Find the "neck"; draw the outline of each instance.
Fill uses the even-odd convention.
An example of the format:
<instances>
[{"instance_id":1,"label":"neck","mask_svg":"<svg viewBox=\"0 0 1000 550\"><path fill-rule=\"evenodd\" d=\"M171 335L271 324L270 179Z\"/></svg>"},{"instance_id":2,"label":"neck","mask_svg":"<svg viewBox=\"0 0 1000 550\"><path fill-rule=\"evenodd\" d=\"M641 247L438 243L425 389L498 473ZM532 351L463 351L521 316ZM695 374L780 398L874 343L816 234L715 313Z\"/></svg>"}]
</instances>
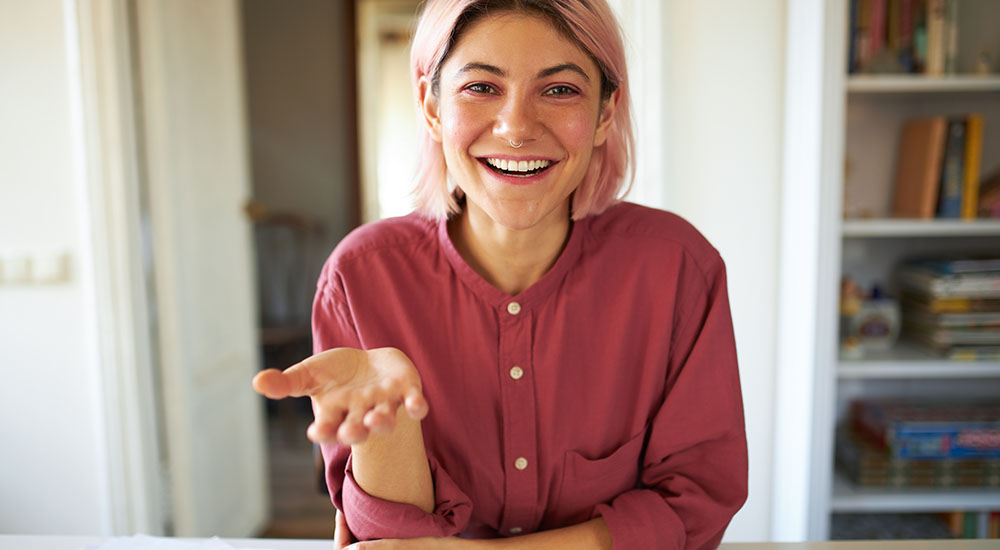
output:
<instances>
[{"instance_id":1,"label":"neck","mask_svg":"<svg viewBox=\"0 0 1000 550\"><path fill-rule=\"evenodd\" d=\"M525 229L511 229L494 222L489 216L470 201L466 201L466 207L458 218L449 223L449 233L456 248L463 258L478 274L495 287L513 296L519 294L540 279L555 263L568 240L571 224L569 217L569 203L535 226Z\"/></svg>"}]
</instances>

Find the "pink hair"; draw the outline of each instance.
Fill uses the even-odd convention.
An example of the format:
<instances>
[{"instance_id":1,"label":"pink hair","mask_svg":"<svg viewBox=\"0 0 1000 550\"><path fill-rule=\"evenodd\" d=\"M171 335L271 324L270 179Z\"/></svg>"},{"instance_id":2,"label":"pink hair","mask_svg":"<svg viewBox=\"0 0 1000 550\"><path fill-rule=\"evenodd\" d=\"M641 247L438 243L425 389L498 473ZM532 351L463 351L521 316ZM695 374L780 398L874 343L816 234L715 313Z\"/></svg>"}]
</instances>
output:
<instances>
[{"instance_id":1,"label":"pink hair","mask_svg":"<svg viewBox=\"0 0 1000 550\"><path fill-rule=\"evenodd\" d=\"M427 0L413 39L410 60L414 90L422 76L433 81L431 93L437 94L438 71L459 39L461 32L477 19L500 12L519 12L547 17L556 28L592 57L602 72L602 100L606 100L615 89L620 90L620 99L604 143L594 151L584 180L574 193L572 201L572 219L577 220L591 214L597 214L619 201L628 191L634 177L634 141L624 48L620 30L612 11L605 0ZM420 150L414 194L416 209L427 218L442 219L458 212L459 208L448 182L446 161L440 145L427 132L423 118L419 116Z\"/></svg>"}]
</instances>

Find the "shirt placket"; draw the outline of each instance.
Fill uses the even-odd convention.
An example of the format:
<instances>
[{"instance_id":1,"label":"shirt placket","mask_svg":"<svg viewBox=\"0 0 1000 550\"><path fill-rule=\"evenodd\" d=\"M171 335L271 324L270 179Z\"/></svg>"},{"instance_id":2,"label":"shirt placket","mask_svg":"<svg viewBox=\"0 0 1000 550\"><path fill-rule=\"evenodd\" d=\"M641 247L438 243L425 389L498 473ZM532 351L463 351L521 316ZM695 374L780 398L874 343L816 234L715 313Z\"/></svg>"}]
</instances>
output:
<instances>
[{"instance_id":1,"label":"shirt placket","mask_svg":"<svg viewBox=\"0 0 1000 550\"><path fill-rule=\"evenodd\" d=\"M503 408L503 436L505 485L505 497L500 532L507 535L516 535L533 531L537 520L538 492L538 474L534 378L531 359L531 337L532 313L514 300L504 305L500 311L499 366L501 399Z\"/></svg>"}]
</instances>

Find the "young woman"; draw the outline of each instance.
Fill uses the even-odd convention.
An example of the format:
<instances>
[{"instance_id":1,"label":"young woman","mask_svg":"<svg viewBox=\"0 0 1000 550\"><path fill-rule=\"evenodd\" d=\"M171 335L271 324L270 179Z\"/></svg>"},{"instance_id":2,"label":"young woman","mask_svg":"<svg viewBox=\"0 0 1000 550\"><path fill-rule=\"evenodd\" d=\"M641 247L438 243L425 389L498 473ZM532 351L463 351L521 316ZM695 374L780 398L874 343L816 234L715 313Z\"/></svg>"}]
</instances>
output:
<instances>
[{"instance_id":1,"label":"young woman","mask_svg":"<svg viewBox=\"0 0 1000 550\"><path fill-rule=\"evenodd\" d=\"M415 214L365 225L348 236L331 255L318 282L313 321L316 355L284 371L264 371L254 380L256 390L272 398L311 395L316 418L307 435L322 445L331 495L338 512L338 545L350 544L352 534L362 548L700 548L717 546L729 521L746 499L747 461L742 403L723 262L716 251L692 226L673 214L619 202L630 176L632 139L623 45L613 14L603 0L431 0L425 6L410 56L424 134Z\"/></svg>"}]
</instances>

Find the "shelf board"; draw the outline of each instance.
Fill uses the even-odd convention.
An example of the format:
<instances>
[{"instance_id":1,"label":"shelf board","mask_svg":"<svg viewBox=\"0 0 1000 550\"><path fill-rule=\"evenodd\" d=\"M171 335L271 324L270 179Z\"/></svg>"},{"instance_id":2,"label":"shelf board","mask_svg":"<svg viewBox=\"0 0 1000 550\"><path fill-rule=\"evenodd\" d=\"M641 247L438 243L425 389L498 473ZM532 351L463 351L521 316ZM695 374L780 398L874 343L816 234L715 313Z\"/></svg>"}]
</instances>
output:
<instances>
[{"instance_id":1,"label":"shelf board","mask_svg":"<svg viewBox=\"0 0 1000 550\"><path fill-rule=\"evenodd\" d=\"M1000 219L955 220L937 219L928 220L910 219L853 219L842 221L842 236L847 237L940 237L963 236L1000 236Z\"/></svg>"},{"instance_id":2,"label":"shelf board","mask_svg":"<svg viewBox=\"0 0 1000 550\"><path fill-rule=\"evenodd\" d=\"M839 379L928 379L945 378L949 379L964 378L1000 378L1000 362L994 361L974 361L964 362L939 360L935 361L905 362L873 361L855 360L857 361L841 361L838 366L837 375Z\"/></svg>"},{"instance_id":3,"label":"shelf board","mask_svg":"<svg viewBox=\"0 0 1000 550\"><path fill-rule=\"evenodd\" d=\"M833 512L847 513L872 512L944 512L958 509L977 510L1000 509L1000 488L984 489L909 489L861 488L854 486L840 475L835 474L831 507Z\"/></svg>"},{"instance_id":4,"label":"shelf board","mask_svg":"<svg viewBox=\"0 0 1000 550\"><path fill-rule=\"evenodd\" d=\"M862 357L857 359L840 357L837 366L837 376L841 379L882 379L987 378L1000 378L1000 361L985 360L981 361L955 361L944 358L925 348L908 341L902 341L891 349L885 351L869 352Z\"/></svg>"},{"instance_id":5,"label":"shelf board","mask_svg":"<svg viewBox=\"0 0 1000 550\"><path fill-rule=\"evenodd\" d=\"M852 75L847 78L847 92L852 93L915 93L954 92L1000 92L1000 75L957 75L934 77L920 75L889 74L885 75Z\"/></svg>"}]
</instances>

